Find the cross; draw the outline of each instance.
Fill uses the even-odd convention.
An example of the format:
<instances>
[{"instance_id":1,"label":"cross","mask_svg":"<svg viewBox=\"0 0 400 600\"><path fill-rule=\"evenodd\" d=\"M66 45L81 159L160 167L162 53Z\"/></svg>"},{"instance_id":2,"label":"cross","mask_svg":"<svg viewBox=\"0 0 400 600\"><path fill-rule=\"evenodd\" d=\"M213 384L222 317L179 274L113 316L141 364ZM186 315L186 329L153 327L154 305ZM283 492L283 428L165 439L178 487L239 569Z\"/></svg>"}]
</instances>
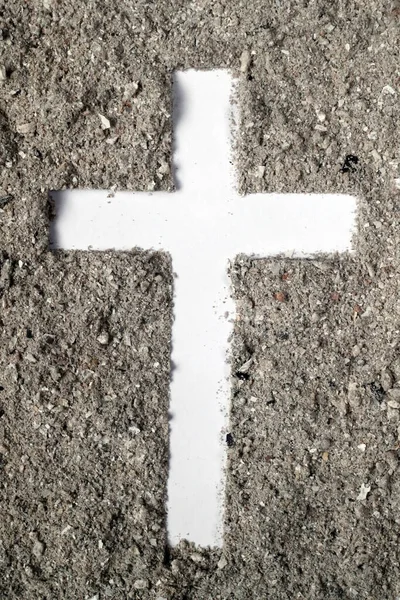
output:
<instances>
[{"instance_id":1,"label":"cross","mask_svg":"<svg viewBox=\"0 0 400 600\"><path fill-rule=\"evenodd\" d=\"M55 196L59 216L53 234L53 247L64 248L126 249L134 247L169 251L176 276L174 290L174 320L172 332L172 356L170 453L171 457L168 490L168 537L172 546L184 537L201 545L222 545L223 494L226 422L230 393L228 347L235 311L230 292L227 270L230 261L239 253L262 257L288 252L304 256L319 252L341 252L349 249L355 211L355 198L339 195L252 194L242 198L235 192L235 176L231 156L231 119L235 110L231 102L233 80L229 72L220 70L201 72L190 70L174 74L174 163L177 188L175 192L120 192L110 199L105 192L62 192Z\"/></svg>"}]
</instances>

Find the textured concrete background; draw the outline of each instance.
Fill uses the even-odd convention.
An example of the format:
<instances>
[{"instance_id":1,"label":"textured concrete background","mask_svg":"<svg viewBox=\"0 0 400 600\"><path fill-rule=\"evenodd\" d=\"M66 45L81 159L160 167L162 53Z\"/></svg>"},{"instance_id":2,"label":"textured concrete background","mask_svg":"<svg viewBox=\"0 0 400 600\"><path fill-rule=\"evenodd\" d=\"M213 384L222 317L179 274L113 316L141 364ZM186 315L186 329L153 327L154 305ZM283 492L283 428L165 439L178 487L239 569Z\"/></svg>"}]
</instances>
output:
<instances>
[{"instance_id":1,"label":"textured concrete background","mask_svg":"<svg viewBox=\"0 0 400 600\"><path fill-rule=\"evenodd\" d=\"M398 276L399 152L399 5L372 1L214 2L79 2L19 0L0 4L0 224L1 228L0 325L0 595L5 598L163 598L172 599L295 598L397 598L399 591L398 469L400 397ZM240 76L241 132L237 150L241 191L350 191L360 197L355 257L322 257L314 262L238 258L231 271L238 305L233 371L252 357L247 381L233 380L231 428L235 443L229 454L224 551L194 548L185 543L172 552L165 546L164 509L168 456L168 399L172 274L169 256L145 253L49 253L48 248L48 190L69 187L171 189L171 73L181 67L230 67ZM103 131L99 114L110 120L111 128Z\"/></svg>"}]
</instances>

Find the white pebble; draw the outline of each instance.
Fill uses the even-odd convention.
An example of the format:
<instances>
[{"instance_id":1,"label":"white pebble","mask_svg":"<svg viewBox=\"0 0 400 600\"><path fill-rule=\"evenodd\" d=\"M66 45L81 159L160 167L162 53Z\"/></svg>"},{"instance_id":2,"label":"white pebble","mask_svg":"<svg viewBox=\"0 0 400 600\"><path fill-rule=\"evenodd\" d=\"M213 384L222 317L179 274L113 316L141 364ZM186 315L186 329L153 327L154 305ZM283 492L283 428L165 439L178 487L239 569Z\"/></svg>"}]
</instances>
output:
<instances>
[{"instance_id":1,"label":"white pebble","mask_svg":"<svg viewBox=\"0 0 400 600\"><path fill-rule=\"evenodd\" d=\"M100 344L105 345L107 345L109 342L109 334L106 332L102 332L97 338L97 340Z\"/></svg>"},{"instance_id":2,"label":"white pebble","mask_svg":"<svg viewBox=\"0 0 400 600\"><path fill-rule=\"evenodd\" d=\"M241 58L241 64L240 69L242 73L245 73L249 68L251 60L250 52L248 50L244 50L242 53Z\"/></svg>"},{"instance_id":3,"label":"white pebble","mask_svg":"<svg viewBox=\"0 0 400 600\"><path fill-rule=\"evenodd\" d=\"M110 121L103 115L99 113L98 116L100 117L101 125L102 129L105 130L110 129L111 125Z\"/></svg>"},{"instance_id":4,"label":"white pebble","mask_svg":"<svg viewBox=\"0 0 400 600\"><path fill-rule=\"evenodd\" d=\"M225 557L223 556L222 556L218 563L218 569L222 569L221 570L226 567L228 563Z\"/></svg>"},{"instance_id":5,"label":"white pebble","mask_svg":"<svg viewBox=\"0 0 400 600\"><path fill-rule=\"evenodd\" d=\"M365 501L371 489L371 486L363 484L362 483L360 490L360 492L357 498L357 500L363 501L364 499Z\"/></svg>"}]
</instances>

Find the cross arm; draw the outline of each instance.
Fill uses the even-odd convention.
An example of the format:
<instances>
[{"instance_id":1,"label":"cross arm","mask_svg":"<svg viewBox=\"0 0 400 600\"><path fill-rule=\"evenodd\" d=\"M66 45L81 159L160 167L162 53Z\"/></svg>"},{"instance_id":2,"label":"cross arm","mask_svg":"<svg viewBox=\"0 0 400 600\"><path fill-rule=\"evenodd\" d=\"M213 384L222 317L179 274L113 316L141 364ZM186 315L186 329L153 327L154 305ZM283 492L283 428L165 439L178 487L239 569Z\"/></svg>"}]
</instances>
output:
<instances>
[{"instance_id":1,"label":"cross arm","mask_svg":"<svg viewBox=\"0 0 400 600\"><path fill-rule=\"evenodd\" d=\"M342 252L351 250L351 240L348 235L355 223L356 199L347 195L333 194L320 195L314 194L295 195L291 194L255 194L238 198L234 201L234 209L232 213L230 242L232 255L243 253L263 257L274 255L278 247L282 253L295 252L299 254L309 255L319 252Z\"/></svg>"}]
</instances>

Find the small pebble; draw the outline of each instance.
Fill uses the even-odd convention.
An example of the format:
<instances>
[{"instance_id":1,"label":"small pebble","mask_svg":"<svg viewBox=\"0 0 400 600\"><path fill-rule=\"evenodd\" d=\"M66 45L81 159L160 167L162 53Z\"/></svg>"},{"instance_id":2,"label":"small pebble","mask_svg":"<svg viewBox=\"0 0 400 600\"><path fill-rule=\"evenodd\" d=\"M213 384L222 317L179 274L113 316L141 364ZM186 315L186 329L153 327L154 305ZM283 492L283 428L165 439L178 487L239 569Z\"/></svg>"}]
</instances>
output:
<instances>
[{"instance_id":1,"label":"small pebble","mask_svg":"<svg viewBox=\"0 0 400 600\"><path fill-rule=\"evenodd\" d=\"M284 292L278 291L280 292L276 292L274 295L275 300L279 302L285 302L286 298L286 294Z\"/></svg>"},{"instance_id":2,"label":"small pebble","mask_svg":"<svg viewBox=\"0 0 400 600\"><path fill-rule=\"evenodd\" d=\"M108 138L107 138L106 142L107 144L112 146L115 145L119 138L119 136L114 136L116 137Z\"/></svg>"},{"instance_id":3,"label":"small pebble","mask_svg":"<svg viewBox=\"0 0 400 600\"><path fill-rule=\"evenodd\" d=\"M253 361L253 359L251 358L243 364L242 365L238 370L238 372L243 373L247 373Z\"/></svg>"},{"instance_id":4,"label":"small pebble","mask_svg":"<svg viewBox=\"0 0 400 600\"><path fill-rule=\"evenodd\" d=\"M191 556L192 561L196 563L199 563L203 561L203 556L201 554L197 553L193 553Z\"/></svg>"},{"instance_id":5,"label":"small pebble","mask_svg":"<svg viewBox=\"0 0 400 600\"><path fill-rule=\"evenodd\" d=\"M129 428L130 433L133 433L131 434L136 435L140 433L141 431L139 427L135 425L131 425Z\"/></svg>"},{"instance_id":6,"label":"small pebble","mask_svg":"<svg viewBox=\"0 0 400 600\"><path fill-rule=\"evenodd\" d=\"M393 377L390 371L388 370L383 370L381 373L381 384L384 391L386 392L392 388L394 382Z\"/></svg>"},{"instance_id":7,"label":"small pebble","mask_svg":"<svg viewBox=\"0 0 400 600\"><path fill-rule=\"evenodd\" d=\"M261 165L257 167L256 177L263 178L266 170L266 167L263 165Z\"/></svg>"},{"instance_id":8,"label":"small pebble","mask_svg":"<svg viewBox=\"0 0 400 600\"><path fill-rule=\"evenodd\" d=\"M140 590L147 589L148 587L148 581L144 579L138 579L140 580L136 580L133 585L134 588Z\"/></svg>"},{"instance_id":9,"label":"small pebble","mask_svg":"<svg viewBox=\"0 0 400 600\"><path fill-rule=\"evenodd\" d=\"M241 64L240 69L242 73L246 73L248 70L250 66L251 60L251 56L249 51L245 49L242 53L240 61L241 61Z\"/></svg>"},{"instance_id":10,"label":"small pebble","mask_svg":"<svg viewBox=\"0 0 400 600\"><path fill-rule=\"evenodd\" d=\"M102 345L107 345L109 342L109 335L107 332L103 332L97 337L97 341Z\"/></svg>"},{"instance_id":11,"label":"small pebble","mask_svg":"<svg viewBox=\"0 0 400 600\"><path fill-rule=\"evenodd\" d=\"M123 99L125 102L135 97L137 94L139 90L140 86L140 81L135 81L129 83L125 85L125 89L123 97Z\"/></svg>"},{"instance_id":12,"label":"small pebble","mask_svg":"<svg viewBox=\"0 0 400 600\"><path fill-rule=\"evenodd\" d=\"M101 122L101 126L103 130L105 130L110 129L111 125L110 121L103 115L99 113L99 117Z\"/></svg>"},{"instance_id":13,"label":"small pebble","mask_svg":"<svg viewBox=\"0 0 400 600\"><path fill-rule=\"evenodd\" d=\"M373 266L369 263L367 263L366 266L370 277L373 278L375 277L375 272Z\"/></svg>"},{"instance_id":14,"label":"small pebble","mask_svg":"<svg viewBox=\"0 0 400 600\"><path fill-rule=\"evenodd\" d=\"M68 525L61 531L61 535L64 535L73 528L69 525Z\"/></svg>"},{"instance_id":15,"label":"small pebble","mask_svg":"<svg viewBox=\"0 0 400 600\"><path fill-rule=\"evenodd\" d=\"M17 125L16 129L19 134L24 135L30 134L35 132L36 127L34 123L23 123L18 125Z\"/></svg>"},{"instance_id":16,"label":"small pebble","mask_svg":"<svg viewBox=\"0 0 400 600\"><path fill-rule=\"evenodd\" d=\"M396 95L396 91L394 90L392 86L388 85L385 85L382 90L382 93L387 93L391 95Z\"/></svg>"},{"instance_id":17,"label":"small pebble","mask_svg":"<svg viewBox=\"0 0 400 600\"><path fill-rule=\"evenodd\" d=\"M179 560L175 559L171 562L171 569L173 574L177 574L180 573L182 566L181 562Z\"/></svg>"},{"instance_id":18,"label":"small pebble","mask_svg":"<svg viewBox=\"0 0 400 600\"><path fill-rule=\"evenodd\" d=\"M33 364L37 363L37 359L30 353L27 353L25 356L26 360L31 363Z\"/></svg>"},{"instance_id":19,"label":"small pebble","mask_svg":"<svg viewBox=\"0 0 400 600\"><path fill-rule=\"evenodd\" d=\"M45 549L45 545L41 542L38 540L36 540L33 546L32 552L35 557L39 559L43 554Z\"/></svg>"},{"instance_id":20,"label":"small pebble","mask_svg":"<svg viewBox=\"0 0 400 600\"><path fill-rule=\"evenodd\" d=\"M396 401L400 402L400 388L396 388L388 390L387 394L390 399Z\"/></svg>"},{"instance_id":21,"label":"small pebble","mask_svg":"<svg viewBox=\"0 0 400 600\"><path fill-rule=\"evenodd\" d=\"M222 570L223 569L227 566L228 563L225 557L223 556L222 556L218 563L218 569Z\"/></svg>"},{"instance_id":22,"label":"small pebble","mask_svg":"<svg viewBox=\"0 0 400 600\"><path fill-rule=\"evenodd\" d=\"M392 408L393 409L399 409L400 407L400 405L398 401L396 400L389 400L387 403L388 407Z\"/></svg>"},{"instance_id":23,"label":"small pebble","mask_svg":"<svg viewBox=\"0 0 400 600\"><path fill-rule=\"evenodd\" d=\"M361 501L366 500L369 493L371 489L371 486L363 484L362 483L359 494L357 497L357 500Z\"/></svg>"}]
</instances>

